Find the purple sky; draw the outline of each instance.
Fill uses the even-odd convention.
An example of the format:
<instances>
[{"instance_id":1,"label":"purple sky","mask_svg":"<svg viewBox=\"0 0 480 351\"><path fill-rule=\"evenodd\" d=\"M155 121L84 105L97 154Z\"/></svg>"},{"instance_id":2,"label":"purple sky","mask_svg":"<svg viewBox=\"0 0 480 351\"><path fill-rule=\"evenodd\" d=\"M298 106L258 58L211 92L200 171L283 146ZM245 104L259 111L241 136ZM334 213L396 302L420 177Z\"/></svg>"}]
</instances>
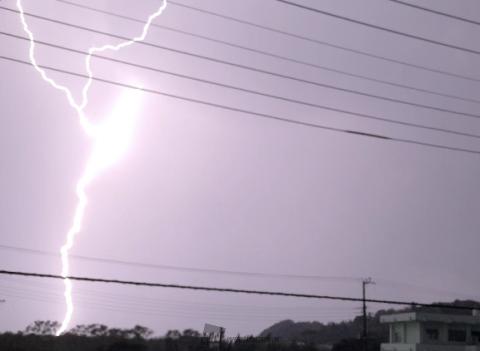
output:
<instances>
[{"instance_id":1,"label":"purple sky","mask_svg":"<svg viewBox=\"0 0 480 351\"><path fill-rule=\"evenodd\" d=\"M72 252L77 255L150 263L226 270L345 277L373 277L378 284L369 288L370 297L426 301L480 296L479 261L480 157L472 155L330 132L243 115L145 93L129 153L100 176L88 189L89 201L83 228ZM0 244L56 252L64 242L76 201L73 189L91 148L64 96L43 82L34 68L1 60L0 193ZM359 312L357 304L260 297L74 283L75 312L72 324L99 322L120 327L143 323L162 335L167 329L202 328L205 322L225 326L229 335L255 333L281 319L330 321L351 318ZM480 57L332 19L271 1L180 0L184 3L375 54L473 77L480 77ZM473 99L480 99L479 83L422 71L267 32L171 5L155 23L346 71ZM297 83L135 44L109 56L184 74L326 105L407 121L480 134L480 123L472 118L443 113ZM92 63L96 75L123 82L140 82L145 87L242 108L326 125L480 150L480 143L472 139L360 119L96 60ZM479 105L388 86L286 62L152 27L147 41L268 70L414 102L475 113ZM137 280L354 296L362 293L357 279L266 279L163 270L72 260L71 274ZM382 0L309 0L302 3L365 21L479 50L480 27L440 17ZM0 330L19 330L35 319L63 319L64 307L61 282L0 276L0 297L8 300L0 308ZM24 1L26 11L130 37L140 34L141 24L83 10L54 1ZM116 43L114 39L28 18L37 39L84 50L93 45ZM1 249L0 268L59 274L60 259ZM84 4L144 19L159 6L160 1L86 0ZM92 86L87 114L100 121L112 108L122 89L97 82ZM36 53L39 63L84 73L83 56L39 46ZM419 4L470 18L480 13L480 5L477 1L414 0ZM28 43L1 35L1 55L28 60ZM0 10L0 31L24 35L17 14ZM77 96L84 80L53 73L56 79L72 88ZM3 0L1 6L15 8L14 0ZM370 305L372 312L382 306Z\"/></svg>"}]
</instances>

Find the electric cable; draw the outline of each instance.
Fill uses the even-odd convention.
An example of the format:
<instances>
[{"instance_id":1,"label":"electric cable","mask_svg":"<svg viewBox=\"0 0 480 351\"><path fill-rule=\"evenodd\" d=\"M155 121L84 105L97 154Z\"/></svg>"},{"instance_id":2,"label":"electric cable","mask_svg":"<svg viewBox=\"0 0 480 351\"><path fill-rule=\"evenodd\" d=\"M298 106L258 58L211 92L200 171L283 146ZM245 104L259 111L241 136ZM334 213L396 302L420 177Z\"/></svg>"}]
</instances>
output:
<instances>
[{"instance_id":1,"label":"electric cable","mask_svg":"<svg viewBox=\"0 0 480 351\"><path fill-rule=\"evenodd\" d=\"M177 49L145 41L137 42L138 45L146 46L181 54L196 58L226 65L258 73L262 73L267 75L316 86L320 87L358 95L381 100L425 109L440 112L454 114L461 116L479 119L480 114L466 112L424 104L378 95L361 91L318 82L292 76L271 71L216 58L198 54L188 51ZM25 15L31 17L58 24L90 32L128 41L127 37L82 26L73 24L43 16L24 12ZM19 11L0 6L0 8L17 13Z\"/></svg>"},{"instance_id":2,"label":"electric cable","mask_svg":"<svg viewBox=\"0 0 480 351\"><path fill-rule=\"evenodd\" d=\"M318 109L341 113L350 116L379 121L387 123L405 126L456 135L480 139L480 135L472 133L457 131L445 128L435 127L417 123L401 121L389 118L342 109L334 107L286 97L251 89L244 88L228 84L169 71L154 67L112 58L97 54L93 54L90 56L107 61L125 65L185 79L220 87L234 90L283 101L297 104ZM78 50L63 46L42 41L36 40L36 44L47 46L66 51L84 55L88 55L88 52ZM29 41L29 38L1 31L0 34L16 39Z\"/></svg>"},{"instance_id":3,"label":"electric cable","mask_svg":"<svg viewBox=\"0 0 480 351\"><path fill-rule=\"evenodd\" d=\"M430 304L412 301L406 301L379 299L367 299L352 297L328 295L322 295L276 291L246 289L242 289L200 286L162 283L104 278L97 278L82 276L72 276L64 277L60 275L40 273L5 270L0 270L0 274L4 275L8 275L62 280L67 279L74 281L79 281L93 283L101 283L125 285L141 287L158 288L168 288L201 291L244 294L289 297L300 298L326 300L330 300L373 303L395 305L401 305L415 307L446 308L460 310L477 310L478 306L468 306L450 305L438 303L434 303Z\"/></svg>"},{"instance_id":4,"label":"electric cable","mask_svg":"<svg viewBox=\"0 0 480 351\"><path fill-rule=\"evenodd\" d=\"M239 23L289 37L317 44L323 46L329 47L356 54L408 67L424 71L476 82L480 82L480 78L477 78L456 73L430 67L412 63L368 52L320 40L310 37L266 26L256 23L231 16L185 4L176 1L169 0L170 7L172 5L177 6L201 13ZM67 2L63 0L56 0L58 1Z\"/></svg>"},{"instance_id":5,"label":"electric cable","mask_svg":"<svg viewBox=\"0 0 480 351\"><path fill-rule=\"evenodd\" d=\"M480 55L480 51L475 49L468 48L432 39L417 35L412 34L370 23L345 16L337 14L316 8L297 3L292 1L286 0L275 0L278 2L312 12L318 13L327 16L341 20L374 29L397 35L405 37L448 48L457 50L471 54Z\"/></svg>"},{"instance_id":6,"label":"electric cable","mask_svg":"<svg viewBox=\"0 0 480 351\"><path fill-rule=\"evenodd\" d=\"M296 120L271 114L263 113L225 105L213 102L183 96L169 93L153 89L143 88L129 84L98 77L93 77L92 80L108 84L131 89L140 90L144 92L198 104L215 108L244 114L291 124L299 125L307 127L320 129L343 134L349 134L377 139L421 146L439 149L462 152L476 155L480 154L480 150L444 145L410 139L391 137L367 132L334 127ZM38 65L41 68L77 77L85 78L89 78L87 75L57 68L44 65ZM0 56L0 59L21 64L31 66L30 62L6 56Z\"/></svg>"},{"instance_id":7,"label":"electric cable","mask_svg":"<svg viewBox=\"0 0 480 351\"><path fill-rule=\"evenodd\" d=\"M346 76L395 87L437 96L444 97L465 102L480 103L480 100L472 98L451 94L441 92L415 86L382 79L338 69L329 66L321 65L306 61L293 58L254 48L241 45L228 41L217 39L212 37L178 29L164 25L152 23L151 26L154 27L188 36L197 38L219 44L254 53L284 61L315 68L321 70L335 73ZM143 20L129 16L110 11L103 10L98 8L65 0L57 0L58 2L97 13L100 13L112 17L119 18L137 23L143 23Z\"/></svg>"}]
</instances>

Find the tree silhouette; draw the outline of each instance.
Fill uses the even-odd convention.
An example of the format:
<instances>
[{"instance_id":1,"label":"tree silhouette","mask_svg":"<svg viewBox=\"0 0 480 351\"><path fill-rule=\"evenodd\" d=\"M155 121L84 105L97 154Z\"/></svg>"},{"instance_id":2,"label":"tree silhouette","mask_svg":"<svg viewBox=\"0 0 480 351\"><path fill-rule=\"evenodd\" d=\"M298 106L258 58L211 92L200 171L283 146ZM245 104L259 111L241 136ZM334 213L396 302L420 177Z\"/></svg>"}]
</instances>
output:
<instances>
[{"instance_id":1,"label":"tree silhouette","mask_svg":"<svg viewBox=\"0 0 480 351\"><path fill-rule=\"evenodd\" d=\"M49 321L36 321L26 327L25 332L25 334L46 335L55 335L56 331L60 328L60 323L56 321L51 321L47 320Z\"/></svg>"}]
</instances>

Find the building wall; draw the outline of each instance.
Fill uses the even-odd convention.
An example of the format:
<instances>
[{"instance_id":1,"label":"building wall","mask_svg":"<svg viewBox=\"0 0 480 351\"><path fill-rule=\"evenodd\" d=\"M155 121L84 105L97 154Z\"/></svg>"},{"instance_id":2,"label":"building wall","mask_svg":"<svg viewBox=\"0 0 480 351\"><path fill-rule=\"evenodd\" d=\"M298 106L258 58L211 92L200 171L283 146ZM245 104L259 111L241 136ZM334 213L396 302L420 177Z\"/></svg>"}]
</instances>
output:
<instances>
[{"instance_id":1,"label":"building wall","mask_svg":"<svg viewBox=\"0 0 480 351\"><path fill-rule=\"evenodd\" d=\"M392 337L390 341L392 343L404 343L405 341L405 330L404 323L394 323L391 325L392 331Z\"/></svg>"},{"instance_id":2,"label":"building wall","mask_svg":"<svg viewBox=\"0 0 480 351\"><path fill-rule=\"evenodd\" d=\"M404 343L413 344L421 342L421 334L420 327L418 322L404 322L400 323L395 323L391 324L390 331L390 343Z\"/></svg>"},{"instance_id":3,"label":"building wall","mask_svg":"<svg viewBox=\"0 0 480 351\"><path fill-rule=\"evenodd\" d=\"M381 351L480 351L480 318L477 316L467 316L422 314L418 315L414 313L405 313L403 314L385 316L382 322L390 325L390 343L381 345Z\"/></svg>"},{"instance_id":4,"label":"building wall","mask_svg":"<svg viewBox=\"0 0 480 351\"><path fill-rule=\"evenodd\" d=\"M446 345L442 344L436 345L414 344L387 344L383 343L385 344L381 344L381 351L480 351L480 345Z\"/></svg>"},{"instance_id":5,"label":"building wall","mask_svg":"<svg viewBox=\"0 0 480 351\"><path fill-rule=\"evenodd\" d=\"M406 335L405 342L411 344L421 343L420 342L420 326L418 322L407 322L405 325Z\"/></svg>"}]
</instances>

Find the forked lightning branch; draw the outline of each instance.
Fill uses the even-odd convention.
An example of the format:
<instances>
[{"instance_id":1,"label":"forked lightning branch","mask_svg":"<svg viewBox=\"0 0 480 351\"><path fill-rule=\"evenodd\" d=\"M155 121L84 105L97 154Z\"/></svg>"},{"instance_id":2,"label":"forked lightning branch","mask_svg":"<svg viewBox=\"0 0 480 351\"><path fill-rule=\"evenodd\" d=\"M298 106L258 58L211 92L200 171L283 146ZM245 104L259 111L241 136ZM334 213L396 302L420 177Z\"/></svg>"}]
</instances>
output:
<instances>
[{"instance_id":1,"label":"forked lightning branch","mask_svg":"<svg viewBox=\"0 0 480 351\"><path fill-rule=\"evenodd\" d=\"M35 37L28 25L21 0L17 0L17 6L23 28L29 38L29 60L42 79L54 88L63 92L70 105L76 112L83 131L91 138L92 148L83 172L78 181L76 187L77 204L73 216L72 224L67 233L64 245L60 248L61 258L61 274L64 279L65 286L64 291L66 310L61 326L57 333L59 335L66 331L73 315L74 308L72 296L72 282L68 278L70 270L69 263L69 252L73 246L76 235L81 231L87 200L86 188L98 176L101 171L116 161L124 152L128 146L134 122L134 117L139 112L141 90L125 90L118 99L113 110L109 116L101 119L101 124L93 124L87 116L85 110L89 102L88 95L93 79L93 73L91 65L92 54L109 50L116 51L131 45L136 42L144 40L154 19L162 14L167 5L167 0L163 0L159 8L149 16L140 35L130 40L114 45L110 44L98 47L91 47L85 58L85 67L88 78L82 89L81 100L77 101L68 87L59 83L48 76L47 72L38 65L35 55Z\"/></svg>"}]
</instances>

